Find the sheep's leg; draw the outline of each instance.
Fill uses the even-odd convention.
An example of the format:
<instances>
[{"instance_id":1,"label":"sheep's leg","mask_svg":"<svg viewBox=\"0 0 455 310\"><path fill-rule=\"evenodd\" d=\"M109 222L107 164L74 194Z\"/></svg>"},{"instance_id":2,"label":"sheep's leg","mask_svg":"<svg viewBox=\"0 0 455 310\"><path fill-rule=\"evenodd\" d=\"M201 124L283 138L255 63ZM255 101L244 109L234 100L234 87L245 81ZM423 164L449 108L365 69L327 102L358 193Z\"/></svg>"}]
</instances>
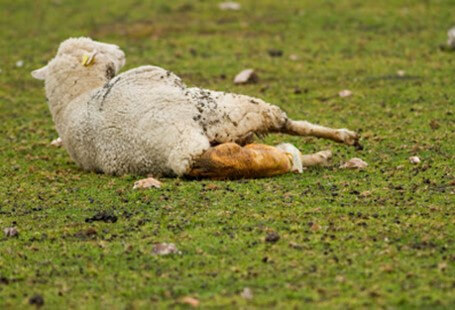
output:
<instances>
[{"instance_id":1,"label":"sheep's leg","mask_svg":"<svg viewBox=\"0 0 455 310\"><path fill-rule=\"evenodd\" d=\"M187 175L191 177L219 179L255 178L272 176L287 173L291 171L293 166L291 155L280 149L271 146L259 144L250 144L243 147L235 143L224 143L209 149L198 158L193 165L192 169Z\"/></svg>"},{"instance_id":2,"label":"sheep's leg","mask_svg":"<svg viewBox=\"0 0 455 310\"><path fill-rule=\"evenodd\" d=\"M318 165L326 165L331 156L331 151L325 151L309 155L302 155L293 145L287 144L282 144L275 147L261 144L250 144L242 147L235 143L223 143L206 151L194 163L192 169L186 176L201 178L224 179L253 178L268 177L283 174L290 172L302 172L302 167Z\"/></svg>"},{"instance_id":3,"label":"sheep's leg","mask_svg":"<svg viewBox=\"0 0 455 310\"><path fill-rule=\"evenodd\" d=\"M301 155L302 166L305 167L315 166L319 165L323 166L327 165L332 156L332 154L330 150L324 150L326 151L322 151L312 154Z\"/></svg>"},{"instance_id":4,"label":"sheep's leg","mask_svg":"<svg viewBox=\"0 0 455 310\"><path fill-rule=\"evenodd\" d=\"M282 144L275 146L293 156L294 167L296 164L300 167L307 167L320 165L323 166L327 165L332 156L332 152L329 150L322 151L312 154L308 154L302 155L298 149L291 144L287 143ZM301 172L303 168L299 168L299 172Z\"/></svg>"},{"instance_id":5,"label":"sheep's leg","mask_svg":"<svg viewBox=\"0 0 455 310\"><path fill-rule=\"evenodd\" d=\"M244 135L249 133L264 134L270 132L278 132L295 135L304 136L311 136L328 139L338 142L356 146L360 146L358 142L360 136L354 132L347 129L334 129L314 124L301 120L291 120L286 115L279 107L267 103L257 98L227 94L225 96L230 104L242 107L238 109L232 109L232 114L230 111L230 118L236 121L236 128L232 130L237 132L242 139ZM237 140L232 140L238 142L244 142L241 138ZM226 141L218 141L221 142L228 142Z\"/></svg>"},{"instance_id":6,"label":"sheep's leg","mask_svg":"<svg viewBox=\"0 0 455 310\"><path fill-rule=\"evenodd\" d=\"M284 133L295 135L304 136L311 136L328 139L338 142L356 146L360 148L359 139L359 135L356 133L347 129L334 129L310 123L306 121L297 121L288 119L280 131Z\"/></svg>"}]
</instances>

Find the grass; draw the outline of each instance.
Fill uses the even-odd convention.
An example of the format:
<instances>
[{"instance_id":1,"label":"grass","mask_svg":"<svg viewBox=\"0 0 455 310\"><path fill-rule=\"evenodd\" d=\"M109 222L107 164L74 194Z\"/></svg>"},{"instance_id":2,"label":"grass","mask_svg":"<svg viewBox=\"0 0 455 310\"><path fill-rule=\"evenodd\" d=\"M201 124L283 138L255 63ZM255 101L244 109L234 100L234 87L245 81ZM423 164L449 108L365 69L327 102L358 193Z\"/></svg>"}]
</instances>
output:
<instances>
[{"instance_id":1,"label":"grass","mask_svg":"<svg viewBox=\"0 0 455 310\"><path fill-rule=\"evenodd\" d=\"M338 1L244 0L240 11L220 11L216 1L104 1L72 0L14 1L0 0L0 223L0 228L17 226L19 237L0 236L0 309L33 308L43 300L45 309L142 309L189 306L181 302L186 295L199 299L201 308L394 308L447 309L455 307L455 198L454 160L455 148L455 54L438 49L446 40L446 32L453 24L453 1ZM364 151L320 140L274 135L265 139L265 143L291 142L307 153L329 148L336 154L330 167L310 169L299 175L287 175L269 179L217 182L165 179L162 190L132 191L135 176L113 177L80 171L63 149L49 147L49 142L57 136L46 104L42 83L31 78L29 72L45 64L54 54L59 43L68 37L84 35L118 44L127 53L127 69L150 63L172 70L192 85L258 96L283 108L293 118L361 131ZM238 71L250 67L258 70L260 83L234 87L232 79ZM173 241L182 255L153 256L153 244ZM370 163L365 171L339 170L339 163L356 156ZM84 221L102 210L119 218L115 223ZM342 88L354 91L351 97L341 98L336 95ZM264 240L273 231L281 237L275 244ZM267 51L272 48L284 51L282 57L270 57ZM250 301L239 295L248 286L254 296ZM423 161L415 166L407 161L414 154ZM288 59L293 53L300 58L296 61ZM15 67L18 60L24 60L23 67ZM405 76L397 76L397 70L405 70Z\"/></svg>"}]
</instances>

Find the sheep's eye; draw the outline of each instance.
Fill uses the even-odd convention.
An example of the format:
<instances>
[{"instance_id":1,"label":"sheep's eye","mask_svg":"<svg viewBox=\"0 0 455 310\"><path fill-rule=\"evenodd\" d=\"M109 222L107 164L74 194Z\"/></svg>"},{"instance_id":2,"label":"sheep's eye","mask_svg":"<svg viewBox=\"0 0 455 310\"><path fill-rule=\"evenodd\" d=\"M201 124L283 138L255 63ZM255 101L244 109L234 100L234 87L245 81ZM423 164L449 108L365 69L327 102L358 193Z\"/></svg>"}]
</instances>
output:
<instances>
[{"instance_id":1,"label":"sheep's eye","mask_svg":"<svg viewBox=\"0 0 455 310\"><path fill-rule=\"evenodd\" d=\"M106 70L106 76L108 79L112 79L115 75L115 71L113 65L109 65Z\"/></svg>"}]
</instances>

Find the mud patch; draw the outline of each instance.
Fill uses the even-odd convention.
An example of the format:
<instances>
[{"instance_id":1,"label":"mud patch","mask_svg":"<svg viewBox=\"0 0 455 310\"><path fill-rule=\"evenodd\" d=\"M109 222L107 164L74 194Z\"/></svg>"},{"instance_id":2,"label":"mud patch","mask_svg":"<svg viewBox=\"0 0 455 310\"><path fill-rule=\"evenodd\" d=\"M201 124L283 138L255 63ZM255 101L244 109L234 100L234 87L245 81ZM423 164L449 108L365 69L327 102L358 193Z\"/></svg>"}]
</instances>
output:
<instances>
[{"instance_id":1,"label":"mud patch","mask_svg":"<svg viewBox=\"0 0 455 310\"><path fill-rule=\"evenodd\" d=\"M111 212L106 211L102 211L98 213L97 213L93 216L85 219L86 224L87 223L91 223L96 221L100 221L108 223L113 223L117 222L118 218L118 217Z\"/></svg>"}]
</instances>

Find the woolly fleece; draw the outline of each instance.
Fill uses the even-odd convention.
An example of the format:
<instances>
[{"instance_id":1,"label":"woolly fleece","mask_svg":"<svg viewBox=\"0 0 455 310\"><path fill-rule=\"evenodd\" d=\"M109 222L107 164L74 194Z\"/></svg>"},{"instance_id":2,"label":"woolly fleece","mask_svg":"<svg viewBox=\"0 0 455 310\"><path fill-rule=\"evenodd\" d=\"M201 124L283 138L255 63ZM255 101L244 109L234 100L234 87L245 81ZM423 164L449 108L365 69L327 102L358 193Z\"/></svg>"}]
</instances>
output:
<instances>
[{"instance_id":1,"label":"woolly fleece","mask_svg":"<svg viewBox=\"0 0 455 310\"><path fill-rule=\"evenodd\" d=\"M287 115L277 107L252 97L197 88L188 88L175 74L155 66L143 66L116 75L125 62L124 53L115 45L98 42L84 37L69 39L61 43L56 56L44 67L31 73L36 78L45 80L45 88L51 113L58 132L63 141L63 145L73 160L84 169L116 175L126 174L182 176L189 172L194 160L213 145L226 142L236 142L242 144L249 140L252 135L272 131L279 131L287 124ZM90 57L91 64L82 63Z\"/></svg>"}]
</instances>

